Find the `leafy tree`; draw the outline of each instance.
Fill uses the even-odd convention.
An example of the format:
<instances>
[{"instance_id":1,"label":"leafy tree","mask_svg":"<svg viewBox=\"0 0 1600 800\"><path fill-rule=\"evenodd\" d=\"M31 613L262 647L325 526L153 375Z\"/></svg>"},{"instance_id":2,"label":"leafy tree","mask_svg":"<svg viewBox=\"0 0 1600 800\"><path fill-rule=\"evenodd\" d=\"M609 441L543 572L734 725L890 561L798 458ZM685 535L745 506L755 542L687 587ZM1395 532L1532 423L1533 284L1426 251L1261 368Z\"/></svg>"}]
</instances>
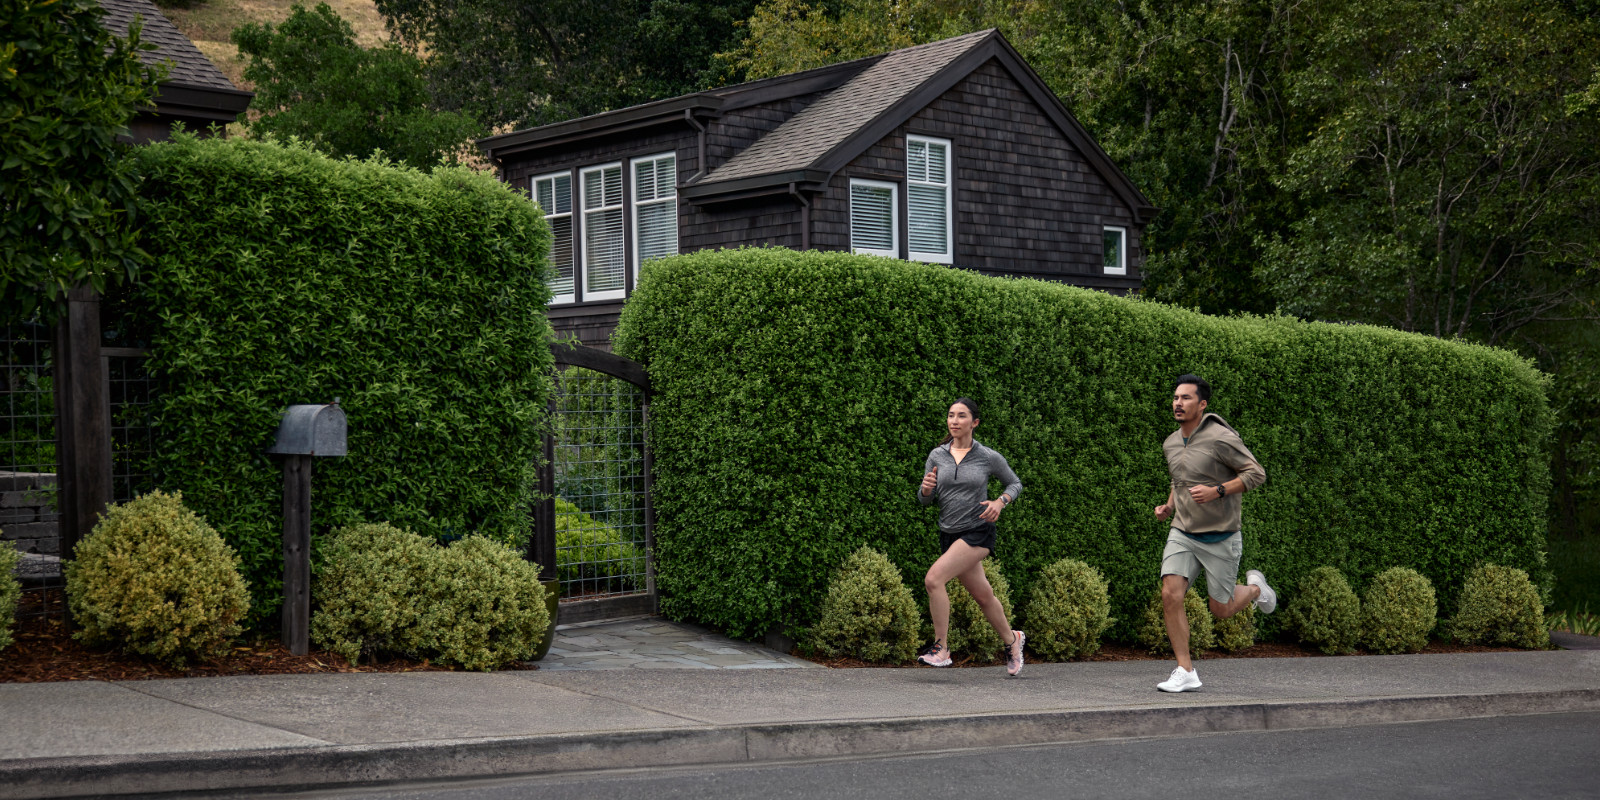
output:
<instances>
[{"instance_id":1,"label":"leafy tree","mask_svg":"<svg viewBox=\"0 0 1600 800\"><path fill-rule=\"evenodd\" d=\"M755 0L491 0L377 0L377 8L404 43L427 53L427 72L434 98L442 108L469 111L492 126L544 124L694 91L711 85L719 77L713 54L737 41L736 23L749 15Z\"/></svg>"},{"instance_id":2,"label":"leafy tree","mask_svg":"<svg viewBox=\"0 0 1600 800\"><path fill-rule=\"evenodd\" d=\"M0 46L0 231L0 319L24 319L41 310L49 317L68 288L85 284L101 291L135 275L147 258L138 246L134 225L138 214L136 184L123 158L127 146L118 142L135 110L150 103L163 71L142 65L137 54L141 47L137 20L124 40L102 28L103 11L95 0L0 0L0 26L6 32Z\"/></svg>"},{"instance_id":3,"label":"leafy tree","mask_svg":"<svg viewBox=\"0 0 1600 800\"><path fill-rule=\"evenodd\" d=\"M247 123L250 136L300 137L330 155L366 157L376 149L415 168L428 169L441 162L458 163L464 142L483 133L483 127L468 113L432 110L420 60L393 43L369 50L357 45L352 27L324 2L311 11L297 4L282 24L248 24L233 31L232 40L249 60L243 76L257 86L252 106L261 116Z\"/></svg>"},{"instance_id":4,"label":"leafy tree","mask_svg":"<svg viewBox=\"0 0 1600 800\"><path fill-rule=\"evenodd\" d=\"M1315 122L1312 136L1289 152L1278 182L1304 204L1304 213L1282 234L1272 234L1259 277L1270 286L1283 311L1324 319L1374 322L1408 330L1514 346L1516 333L1534 322L1599 318L1585 302L1600 281L1600 154L1594 148L1600 117L1584 109L1569 114L1567 97L1583 89L1600 54L1600 28L1542 0L1384 0L1331 4L1309 45L1307 66L1290 77L1289 107Z\"/></svg>"}]
</instances>

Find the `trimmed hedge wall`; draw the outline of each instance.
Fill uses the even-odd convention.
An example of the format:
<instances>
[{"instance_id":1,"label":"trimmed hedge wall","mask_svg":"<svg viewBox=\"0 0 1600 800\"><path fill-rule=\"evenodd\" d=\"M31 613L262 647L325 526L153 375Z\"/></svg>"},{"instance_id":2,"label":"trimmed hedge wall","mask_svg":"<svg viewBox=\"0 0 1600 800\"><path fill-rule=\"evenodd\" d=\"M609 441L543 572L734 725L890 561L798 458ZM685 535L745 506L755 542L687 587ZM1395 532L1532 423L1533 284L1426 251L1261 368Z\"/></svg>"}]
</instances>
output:
<instances>
[{"instance_id":1,"label":"trimmed hedge wall","mask_svg":"<svg viewBox=\"0 0 1600 800\"><path fill-rule=\"evenodd\" d=\"M158 485L182 495L238 551L252 590L252 621L259 623L281 606L281 467L268 454L283 410L288 404L340 401L349 419L348 458L316 458L313 483L314 542L331 529L378 520L444 539L477 532L508 543L525 542L551 368L545 266L549 233L534 204L491 176L453 168L426 174L377 162L329 159L300 145L182 137L134 151L148 207L143 242L157 262L120 304L128 310L123 336L153 349L149 365L160 386L153 409Z\"/></svg>"},{"instance_id":2,"label":"trimmed hedge wall","mask_svg":"<svg viewBox=\"0 0 1600 800\"><path fill-rule=\"evenodd\" d=\"M689 254L650 263L614 337L618 351L644 363L651 374L658 579L664 612L753 637L777 625L793 630L815 622L831 569L863 544L887 553L914 586L937 555L936 511L913 498L927 452L942 439L946 408L957 396L973 396L984 417L976 438L1004 453L1026 486L1020 500L1002 515L997 558L1022 597L1041 568L1066 556L1100 568L1111 588L1117 636L1126 638L1156 582L1166 527L1152 517L1169 486L1160 444L1171 431L1170 380L1186 371L1202 374L1216 387L1211 407L1236 426L1268 472L1268 483L1245 499L1245 568L1263 568L1280 592L1292 595L1300 579L1318 565L1337 564L1358 587L1389 566L1410 566L1428 576L1451 603L1468 570L1483 561L1526 567L1546 583L1543 550L1548 479L1545 452L1551 424L1543 376L1509 352L1372 327L1306 323L1284 318L1218 318L1059 284L985 277L943 267L847 254L746 249Z\"/></svg>"}]
</instances>

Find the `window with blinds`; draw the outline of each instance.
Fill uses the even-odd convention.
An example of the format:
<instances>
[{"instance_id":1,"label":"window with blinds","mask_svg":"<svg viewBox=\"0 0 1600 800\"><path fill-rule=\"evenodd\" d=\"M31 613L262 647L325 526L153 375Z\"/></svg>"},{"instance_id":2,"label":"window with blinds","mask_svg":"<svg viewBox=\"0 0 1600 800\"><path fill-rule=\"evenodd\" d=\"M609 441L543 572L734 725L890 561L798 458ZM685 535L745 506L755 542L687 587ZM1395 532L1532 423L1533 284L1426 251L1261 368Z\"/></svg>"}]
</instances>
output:
<instances>
[{"instance_id":1,"label":"window with blinds","mask_svg":"<svg viewBox=\"0 0 1600 800\"><path fill-rule=\"evenodd\" d=\"M677 206L675 189L676 175L675 153L636 159L632 160L633 186L635 263L633 275L638 276L638 265L653 258L678 254Z\"/></svg>"},{"instance_id":2,"label":"window with blinds","mask_svg":"<svg viewBox=\"0 0 1600 800\"><path fill-rule=\"evenodd\" d=\"M1110 275L1125 275L1127 266L1126 239L1126 232L1124 228L1118 227L1105 227L1103 234L1103 273Z\"/></svg>"},{"instance_id":3,"label":"window with blinds","mask_svg":"<svg viewBox=\"0 0 1600 800\"><path fill-rule=\"evenodd\" d=\"M585 300L617 299L624 296L626 275L624 213L622 199L622 164L616 163L582 170L583 248L583 294Z\"/></svg>"},{"instance_id":4,"label":"window with blinds","mask_svg":"<svg viewBox=\"0 0 1600 800\"><path fill-rule=\"evenodd\" d=\"M941 263L953 263L952 235L951 143L946 140L908 135L907 144L908 256L910 260Z\"/></svg>"},{"instance_id":5,"label":"window with blinds","mask_svg":"<svg viewBox=\"0 0 1600 800\"><path fill-rule=\"evenodd\" d=\"M532 195L542 210L552 233L550 257L555 274L551 281L552 303L569 303L575 301L575 267L573 233L572 176L568 171L534 178Z\"/></svg>"},{"instance_id":6,"label":"window with blinds","mask_svg":"<svg viewBox=\"0 0 1600 800\"><path fill-rule=\"evenodd\" d=\"M899 256L897 217L896 186L891 183L852 179L850 183L850 230L852 251L857 253L895 257Z\"/></svg>"}]
</instances>

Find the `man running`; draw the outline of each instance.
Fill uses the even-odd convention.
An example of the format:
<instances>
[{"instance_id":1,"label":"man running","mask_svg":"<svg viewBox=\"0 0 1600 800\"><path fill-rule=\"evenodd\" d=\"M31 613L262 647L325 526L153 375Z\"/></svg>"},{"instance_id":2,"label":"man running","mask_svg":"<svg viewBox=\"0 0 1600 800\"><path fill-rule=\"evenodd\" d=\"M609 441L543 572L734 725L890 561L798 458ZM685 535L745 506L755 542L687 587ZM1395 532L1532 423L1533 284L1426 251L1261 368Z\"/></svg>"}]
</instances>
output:
<instances>
[{"instance_id":1,"label":"man running","mask_svg":"<svg viewBox=\"0 0 1600 800\"><path fill-rule=\"evenodd\" d=\"M1173 518L1162 561L1161 592L1166 629L1178 663L1168 679L1156 686L1163 692L1193 691L1202 685L1191 660L1185 594L1202 567L1206 573L1210 611L1219 619L1229 618L1253 602L1262 613L1273 613L1277 597L1259 570L1247 571L1247 585L1235 585L1242 549L1240 495L1264 484L1267 475L1238 435L1220 415L1206 412L1212 387L1197 375L1185 374L1176 379L1173 391L1173 415L1179 427L1163 444L1172 485L1167 501L1153 510L1158 521Z\"/></svg>"}]
</instances>

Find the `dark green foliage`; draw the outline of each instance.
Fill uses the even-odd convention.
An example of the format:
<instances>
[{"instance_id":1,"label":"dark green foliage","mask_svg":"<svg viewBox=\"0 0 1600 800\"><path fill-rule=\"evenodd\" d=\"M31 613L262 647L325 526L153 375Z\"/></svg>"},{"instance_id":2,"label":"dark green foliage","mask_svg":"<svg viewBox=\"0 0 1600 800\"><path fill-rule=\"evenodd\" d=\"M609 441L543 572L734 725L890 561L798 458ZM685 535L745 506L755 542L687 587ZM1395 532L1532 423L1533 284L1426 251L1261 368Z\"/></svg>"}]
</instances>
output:
<instances>
[{"instance_id":1,"label":"dark green foliage","mask_svg":"<svg viewBox=\"0 0 1600 800\"><path fill-rule=\"evenodd\" d=\"M618 528L603 524L560 497L555 498L558 577L563 582L584 580L601 581L608 590L633 591L643 589L633 584L630 576L645 575L645 557L643 551Z\"/></svg>"},{"instance_id":2,"label":"dark green foliage","mask_svg":"<svg viewBox=\"0 0 1600 800\"><path fill-rule=\"evenodd\" d=\"M1159 587L1151 596L1139 616L1139 626L1135 632L1134 641L1154 654L1169 654L1174 652L1165 624L1164 607ZM1207 601L1192 587L1185 592L1184 607L1189 626L1189 649L1191 657L1195 658L1216 645L1214 619L1210 613Z\"/></svg>"},{"instance_id":3,"label":"dark green foliage","mask_svg":"<svg viewBox=\"0 0 1600 800\"><path fill-rule=\"evenodd\" d=\"M1244 499L1245 547L1249 561L1291 588L1314 567L1337 562L1360 582L1393 565L1413 566L1451 597L1473 563L1492 558L1543 574L1549 415L1541 376L1509 352L1376 328L1306 323L1280 318L1218 318L1057 284L988 278L957 270L846 254L747 249L693 254L650 263L615 336L619 351L645 363L651 374L659 585L665 614L707 622L745 636L817 619L827 580L813 565L837 563L865 543L885 552L909 580L919 580L938 554L935 508L918 505L913 497L927 452L942 438L944 414L953 398L972 395L984 413L976 438L1007 456L1026 488L1000 520L997 559L1024 597L1042 567L1068 555L1098 568L1107 579L1120 636L1129 636L1153 586L1167 530L1151 513L1169 489L1160 443L1171 432L1170 379L1186 371L1199 372L1217 387L1211 407L1235 425L1268 471L1268 483Z\"/></svg>"},{"instance_id":4,"label":"dark green foliage","mask_svg":"<svg viewBox=\"0 0 1600 800\"><path fill-rule=\"evenodd\" d=\"M1425 577L1410 568L1394 567L1378 575L1368 587L1362 598L1361 643L1371 651L1379 653L1418 652L1427 646L1431 634L1437 622L1437 605L1434 589Z\"/></svg>"},{"instance_id":5,"label":"dark green foliage","mask_svg":"<svg viewBox=\"0 0 1600 800\"><path fill-rule=\"evenodd\" d=\"M496 0L377 0L378 10L405 43L428 51L428 75L434 96L444 108L467 110L491 125L515 123L521 126L547 123L691 92L713 84L712 54L730 47L737 37L736 24L749 15L755 0L546 0L537 3Z\"/></svg>"},{"instance_id":6,"label":"dark green foliage","mask_svg":"<svg viewBox=\"0 0 1600 800\"><path fill-rule=\"evenodd\" d=\"M126 304L137 314L130 323L154 350L148 366L161 385L152 411L157 442L154 469L164 488L179 489L239 552L253 590L255 622L270 618L281 602L281 470L266 453L286 405L340 399L349 420L348 457L315 460L313 541L330 529L381 519L428 536L453 538L476 532L509 544L526 540L551 367L544 278L549 233L533 204L493 178L453 167L429 175L369 162L334 161L305 147L237 140L198 140L186 136L136 152L151 210L146 236L157 262Z\"/></svg>"},{"instance_id":7,"label":"dark green foliage","mask_svg":"<svg viewBox=\"0 0 1600 800\"><path fill-rule=\"evenodd\" d=\"M1456 640L1469 644L1507 645L1532 649L1549 647L1548 629L1545 624L1541 597L1525 571L1516 568L1487 564L1472 571L1461 591L1458 609L1450 624L1450 632Z\"/></svg>"},{"instance_id":8,"label":"dark green foliage","mask_svg":"<svg viewBox=\"0 0 1600 800\"><path fill-rule=\"evenodd\" d=\"M969 656L979 662L991 662L999 658L1004 646L1002 636L990 623L975 599L958 580L951 580L946 587L950 602L950 612L947 645L954 656ZM982 563L984 573L1008 620L1013 619L1010 584L1001 572L999 564L993 558L986 558Z\"/></svg>"},{"instance_id":9,"label":"dark green foliage","mask_svg":"<svg viewBox=\"0 0 1600 800\"><path fill-rule=\"evenodd\" d=\"M1333 566L1325 566L1313 570L1299 582L1288 603L1286 622L1299 641L1315 646L1326 654L1342 654L1352 652L1359 638L1361 618L1360 601L1341 572Z\"/></svg>"},{"instance_id":10,"label":"dark green foliage","mask_svg":"<svg viewBox=\"0 0 1600 800\"><path fill-rule=\"evenodd\" d=\"M915 656L919 625L917 606L898 569L881 553L864 545L848 557L835 574L822 605L821 619L811 633L816 649L826 656L848 656L871 662L906 663Z\"/></svg>"},{"instance_id":11,"label":"dark green foliage","mask_svg":"<svg viewBox=\"0 0 1600 800\"><path fill-rule=\"evenodd\" d=\"M115 37L101 27L104 12L95 0L58 0L54 2L0 1L0 170L0 324L31 318L40 307L50 316L67 289L83 284L102 290L135 275L146 258L137 243L137 188L125 164L126 145L118 144L136 108L149 105L162 71L144 66L138 59L139 30L130 30L127 40Z\"/></svg>"},{"instance_id":12,"label":"dark green foliage","mask_svg":"<svg viewBox=\"0 0 1600 800\"><path fill-rule=\"evenodd\" d=\"M377 149L401 163L427 170L444 161L454 164L466 153L470 140L486 132L470 114L432 110L420 59L392 43L370 50L357 45L352 27L323 2L310 12L298 4L282 24L250 23L233 30L231 39L249 61L243 76L257 87L251 107L262 114L246 124L251 136L299 137L333 156L368 157Z\"/></svg>"},{"instance_id":13,"label":"dark green foliage","mask_svg":"<svg viewBox=\"0 0 1600 800\"><path fill-rule=\"evenodd\" d=\"M1109 616L1110 602L1106 582L1098 570L1079 560L1063 559L1044 568L1033 586L1025 611L1029 648L1044 660L1062 660L1093 654L1099 650L1101 637L1114 620Z\"/></svg>"}]
</instances>

